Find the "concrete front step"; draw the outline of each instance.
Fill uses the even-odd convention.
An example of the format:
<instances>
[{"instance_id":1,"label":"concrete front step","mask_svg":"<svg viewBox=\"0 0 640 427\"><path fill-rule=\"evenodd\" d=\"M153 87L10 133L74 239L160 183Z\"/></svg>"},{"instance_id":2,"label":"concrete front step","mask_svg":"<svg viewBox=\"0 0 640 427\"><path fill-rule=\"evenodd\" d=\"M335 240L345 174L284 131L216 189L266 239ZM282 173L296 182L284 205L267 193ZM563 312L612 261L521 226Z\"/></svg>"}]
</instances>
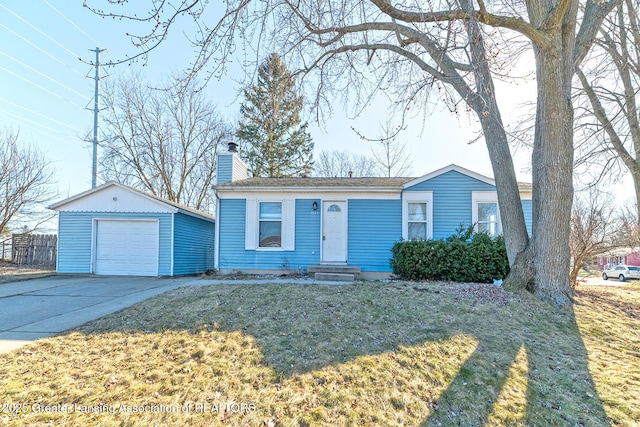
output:
<instances>
[{"instance_id":1,"label":"concrete front step","mask_svg":"<svg viewBox=\"0 0 640 427\"><path fill-rule=\"evenodd\" d=\"M317 272L314 274L315 280L322 281L331 281L348 282L352 282L356 279L354 274L337 273L327 273Z\"/></svg>"},{"instance_id":2,"label":"concrete front step","mask_svg":"<svg viewBox=\"0 0 640 427\"><path fill-rule=\"evenodd\" d=\"M331 273L350 274L355 275L361 273L361 268L357 266L335 265L324 264L322 265L311 265L307 267L308 273Z\"/></svg>"}]
</instances>

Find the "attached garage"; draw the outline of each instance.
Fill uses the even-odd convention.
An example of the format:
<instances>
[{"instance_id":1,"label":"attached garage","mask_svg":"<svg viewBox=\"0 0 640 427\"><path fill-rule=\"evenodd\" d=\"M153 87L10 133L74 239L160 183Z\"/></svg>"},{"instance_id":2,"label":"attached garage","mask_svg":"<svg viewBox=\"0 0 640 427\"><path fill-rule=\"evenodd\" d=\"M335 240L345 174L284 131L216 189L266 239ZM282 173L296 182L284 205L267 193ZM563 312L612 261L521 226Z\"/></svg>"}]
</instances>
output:
<instances>
[{"instance_id":1,"label":"attached garage","mask_svg":"<svg viewBox=\"0 0 640 427\"><path fill-rule=\"evenodd\" d=\"M59 212L58 245L58 259L57 268L59 273L90 273L98 275L152 276L169 276L200 273L213 268L213 255L215 228L213 216L139 191L119 183L111 182L55 204L49 207Z\"/></svg>"}]
</instances>

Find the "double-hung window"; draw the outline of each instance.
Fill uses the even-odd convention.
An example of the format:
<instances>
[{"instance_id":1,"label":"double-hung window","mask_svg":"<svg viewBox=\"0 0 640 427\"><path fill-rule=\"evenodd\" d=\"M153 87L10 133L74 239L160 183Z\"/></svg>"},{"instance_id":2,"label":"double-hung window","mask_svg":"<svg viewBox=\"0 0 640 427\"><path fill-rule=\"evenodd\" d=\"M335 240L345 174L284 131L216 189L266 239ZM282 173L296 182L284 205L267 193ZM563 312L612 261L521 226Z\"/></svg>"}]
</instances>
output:
<instances>
[{"instance_id":1,"label":"double-hung window","mask_svg":"<svg viewBox=\"0 0 640 427\"><path fill-rule=\"evenodd\" d=\"M423 240L427 239L427 202L408 202L408 230L407 240Z\"/></svg>"},{"instance_id":2,"label":"double-hung window","mask_svg":"<svg viewBox=\"0 0 640 427\"><path fill-rule=\"evenodd\" d=\"M282 247L282 202L260 202L259 211L259 248L278 248Z\"/></svg>"},{"instance_id":3,"label":"double-hung window","mask_svg":"<svg viewBox=\"0 0 640 427\"><path fill-rule=\"evenodd\" d=\"M403 213L402 236L404 240L427 240L432 238L432 217L432 203L433 197L431 191L409 191L402 194L403 202L402 209Z\"/></svg>"},{"instance_id":4,"label":"double-hung window","mask_svg":"<svg viewBox=\"0 0 640 427\"><path fill-rule=\"evenodd\" d=\"M477 205L478 212L477 229L478 232L484 232L492 236L498 235L498 207L497 203L488 203L482 202Z\"/></svg>"},{"instance_id":5,"label":"double-hung window","mask_svg":"<svg viewBox=\"0 0 640 427\"><path fill-rule=\"evenodd\" d=\"M253 251L257 250L276 251L295 251L295 224L296 200L292 198L278 198L265 196L260 198L252 197L247 197L246 202L245 233L245 249Z\"/></svg>"},{"instance_id":6,"label":"double-hung window","mask_svg":"<svg viewBox=\"0 0 640 427\"><path fill-rule=\"evenodd\" d=\"M499 209L496 192L472 192L473 216L472 220L475 225L476 231L480 233L486 233L491 236L494 237L502 233L501 221L499 213Z\"/></svg>"}]
</instances>

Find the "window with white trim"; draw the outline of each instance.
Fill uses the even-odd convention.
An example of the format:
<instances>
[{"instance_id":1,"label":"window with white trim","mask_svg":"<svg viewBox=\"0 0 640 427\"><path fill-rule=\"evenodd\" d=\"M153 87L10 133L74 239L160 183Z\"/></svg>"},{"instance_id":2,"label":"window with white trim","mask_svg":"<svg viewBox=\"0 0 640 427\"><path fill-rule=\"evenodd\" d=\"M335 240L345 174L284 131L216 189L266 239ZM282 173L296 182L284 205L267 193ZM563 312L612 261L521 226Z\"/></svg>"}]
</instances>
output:
<instances>
[{"instance_id":1,"label":"window with white trim","mask_svg":"<svg viewBox=\"0 0 640 427\"><path fill-rule=\"evenodd\" d=\"M497 235L498 225L498 207L497 203L486 203L482 202L477 205L478 212L477 229L478 232L485 232L490 235L493 236Z\"/></svg>"},{"instance_id":2,"label":"window with white trim","mask_svg":"<svg viewBox=\"0 0 640 427\"><path fill-rule=\"evenodd\" d=\"M282 202L260 202L259 211L259 242L258 247L263 248L278 248L282 247Z\"/></svg>"},{"instance_id":3,"label":"window with white trim","mask_svg":"<svg viewBox=\"0 0 640 427\"><path fill-rule=\"evenodd\" d=\"M402 237L406 240L427 240L432 238L432 192L405 192L403 195L403 204L402 208L403 212Z\"/></svg>"},{"instance_id":4,"label":"window with white trim","mask_svg":"<svg viewBox=\"0 0 640 427\"><path fill-rule=\"evenodd\" d=\"M245 245L245 250L264 250L291 251L295 249L295 199L265 196L259 198L247 197L246 204Z\"/></svg>"},{"instance_id":5,"label":"window with white trim","mask_svg":"<svg viewBox=\"0 0 640 427\"><path fill-rule=\"evenodd\" d=\"M408 202L408 234L407 236L408 240L425 240L427 237L427 202Z\"/></svg>"},{"instance_id":6,"label":"window with white trim","mask_svg":"<svg viewBox=\"0 0 640 427\"><path fill-rule=\"evenodd\" d=\"M494 237L502 233L502 228L496 192L473 192L472 195L473 215L472 221L477 232L483 232L493 237Z\"/></svg>"}]
</instances>

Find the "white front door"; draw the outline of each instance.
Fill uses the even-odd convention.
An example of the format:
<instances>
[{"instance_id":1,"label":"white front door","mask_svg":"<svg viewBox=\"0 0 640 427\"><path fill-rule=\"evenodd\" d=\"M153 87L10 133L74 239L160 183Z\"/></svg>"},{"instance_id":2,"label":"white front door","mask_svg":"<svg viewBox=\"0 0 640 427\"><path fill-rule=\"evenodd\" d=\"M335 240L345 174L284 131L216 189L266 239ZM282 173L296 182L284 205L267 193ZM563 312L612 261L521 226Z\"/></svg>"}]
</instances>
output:
<instances>
[{"instance_id":1,"label":"white front door","mask_svg":"<svg viewBox=\"0 0 640 427\"><path fill-rule=\"evenodd\" d=\"M346 201L323 201L322 239L322 262L333 263L347 263L347 226L346 205Z\"/></svg>"}]
</instances>

